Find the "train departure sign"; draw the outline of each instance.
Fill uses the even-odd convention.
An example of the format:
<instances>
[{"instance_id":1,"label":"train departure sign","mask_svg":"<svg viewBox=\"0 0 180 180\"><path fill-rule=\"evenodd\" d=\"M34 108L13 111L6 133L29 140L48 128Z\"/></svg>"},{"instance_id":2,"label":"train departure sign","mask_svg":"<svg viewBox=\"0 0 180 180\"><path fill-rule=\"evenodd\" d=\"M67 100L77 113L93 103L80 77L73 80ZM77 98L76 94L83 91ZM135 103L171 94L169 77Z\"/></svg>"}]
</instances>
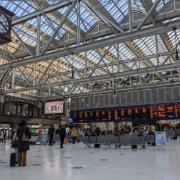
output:
<instances>
[{"instance_id":1,"label":"train departure sign","mask_svg":"<svg viewBox=\"0 0 180 180\"><path fill-rule=\"evenodd\" d=\"M86 122L113 122L124 121L141 122L151 121L152 122L158 120L175 119L180 118L180 103L171 103L167 104L154 104L150 105L132 106L117 107L109 108L90 109L88 110L73 110L70 113L72 120L77 123Z\"/></svg>"}]
</instances>

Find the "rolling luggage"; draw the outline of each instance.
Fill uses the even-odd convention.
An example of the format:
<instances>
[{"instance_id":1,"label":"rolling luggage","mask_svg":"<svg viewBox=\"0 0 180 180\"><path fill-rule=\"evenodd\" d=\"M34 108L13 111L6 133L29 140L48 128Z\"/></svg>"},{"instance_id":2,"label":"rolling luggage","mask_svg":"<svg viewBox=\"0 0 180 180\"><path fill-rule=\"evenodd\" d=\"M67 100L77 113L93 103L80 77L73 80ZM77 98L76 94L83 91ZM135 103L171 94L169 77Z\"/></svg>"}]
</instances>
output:
<instances>
[{"instance_id":1,"label":"rolling luggage","mask_svg":"<svg viewBox=\"0 0 180 180\"><path fill-rule=\"evenodd\" d=\"M10 154L10 167L15 167L16 163L16 159L17 161L16 156L16 152L14 152Z\"/></svg>"},{"instance_id":2,"label":"rolling luggage","mask_svg":"<svg viewBox=\"0 0 180 180\"><path fill-rule=\"evenodd\" d=\"M173 138L173 140L177 140L177 136L175 135Z\"/></svg>"},{"instance_id":3,"label":"rolling luggage","mask_svg":"<svg viewBox=\"0 0 180 180\"><path fill-rule=\"evenodd\" d=\"M45 134L43 134L41 139L40 142L42 145L46 145L47 143L47 135Z\"/></svg>"},{"instance_id":4,"label":"rolling luggage","mask_svg":"<svg viewBox=\"0 0 180 180\"><path fill-rule=\"evenodd\" d=\"M94 148L100 148L100 144L94 144Z\"/></svg>"},{"instance_id":5,"label":"rolling luggage","mask_svg":"<svg viewBox=\"0 0 180 180\"><path fill-rule=\"evenodd\" d=\"M132 149L137 149L137 145L131 145Z\"/></svg>"}]
</instances>

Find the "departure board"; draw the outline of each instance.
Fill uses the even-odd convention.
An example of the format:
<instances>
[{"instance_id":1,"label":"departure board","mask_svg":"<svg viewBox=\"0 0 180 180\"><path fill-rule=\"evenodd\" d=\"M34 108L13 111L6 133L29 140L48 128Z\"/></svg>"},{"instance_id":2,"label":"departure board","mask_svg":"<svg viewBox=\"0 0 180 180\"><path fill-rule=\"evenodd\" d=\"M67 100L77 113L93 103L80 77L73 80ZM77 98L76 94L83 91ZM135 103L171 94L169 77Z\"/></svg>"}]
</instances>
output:
<instances>
[{"instance_id":1,"label":"departure board","mask_svg":"<svg viewBox=\"0 0 180 180\"><path fill-rule=\"evenodd\" d=\"M89 109L87 110L71 110L70 115L73 120L73 122L77 123L90 122L112 122L127 121L131 121L140 122L161 120L172 119L176 119L180 118L180 103L171 103L167 104L154 104L152 105L134 106L119 107L109 108Z\"/></svg>"}]
</instances>

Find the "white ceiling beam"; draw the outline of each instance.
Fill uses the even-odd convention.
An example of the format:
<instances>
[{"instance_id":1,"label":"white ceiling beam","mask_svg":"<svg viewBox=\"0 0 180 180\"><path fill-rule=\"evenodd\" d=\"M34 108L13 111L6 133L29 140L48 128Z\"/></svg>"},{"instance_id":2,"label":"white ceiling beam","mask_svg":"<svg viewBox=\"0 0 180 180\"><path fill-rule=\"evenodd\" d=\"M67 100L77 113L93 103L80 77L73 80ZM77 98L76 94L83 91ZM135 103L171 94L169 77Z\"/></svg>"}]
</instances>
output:
<instances>
[{"instance_id":1,"label":"white ceiling beam","mask_svg":"<svg viewBox=\"0 0 180 180\"><path fill-rule=\"evenodd\" d=\"M176 26L178 29L180 26L180 20L175 20L171 22L166 22L168 23L160 25L157 27L149 27L140 31L132 32L128 34L117 36L95 41L90 43L84 44L80 46L72 47L68 49L62 50L58 50L51 52L44 54L46 55L40 56L36 56L31 58L27 58L19 59L18 61L1 65L0 66L1 69L6 69L6 68L23 66L25 65L43 61L45 60L49 60L52 58L57 58L79 53L84 52L91 50L105 47L120 43L121 43L133 40L137 38L147 37L153 35L166 32L172 31L172 27Z\"/></svg>"},{"instance_id":2,"label":"white ceiling beam","mask_svg":"<svg viewBox=\"0 0 180 180\"><path fill-rule=\"evenodd\" d=\"M40 16L44 14L44 13L47 14L51 12L55 11L61 8L71 5L73 2L73 0L64 0L60 2L52 5L48 7L43 9L43 13L42 11L36 11L32 13L22 17L14 19L12 22L12 26L14 26L20 23L22 23L37 17L38 16Z\"/></svg>"}]
</instances>

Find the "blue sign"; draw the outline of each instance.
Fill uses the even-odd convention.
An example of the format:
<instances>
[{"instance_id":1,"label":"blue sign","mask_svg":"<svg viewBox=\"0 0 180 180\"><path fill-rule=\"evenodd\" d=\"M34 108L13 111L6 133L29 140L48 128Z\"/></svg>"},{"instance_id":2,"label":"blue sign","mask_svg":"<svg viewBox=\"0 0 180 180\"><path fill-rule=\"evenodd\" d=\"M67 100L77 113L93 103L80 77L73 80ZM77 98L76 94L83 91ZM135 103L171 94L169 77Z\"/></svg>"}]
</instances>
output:
<instances>
[{"instance_id":1,"label":"blue sign","mask_svg":"<svg viewBox=\"0 0 180 180\"><path fill-rule=\"evenodd\" d=\"M68 118L68 124L69 124L73 123L73 119L69 117Z\"/></svg>"},{"instance_id":2,"label":"blue sign","mask_svg":"<svg viewBox=\"0 0 180 180\"><path fill-rule=\"evenodd\" d=\"M166 144L166 133L161 131L156 131L155 135L156 145L160 145L161 146Z\"/></svg>"}]
</instances>

